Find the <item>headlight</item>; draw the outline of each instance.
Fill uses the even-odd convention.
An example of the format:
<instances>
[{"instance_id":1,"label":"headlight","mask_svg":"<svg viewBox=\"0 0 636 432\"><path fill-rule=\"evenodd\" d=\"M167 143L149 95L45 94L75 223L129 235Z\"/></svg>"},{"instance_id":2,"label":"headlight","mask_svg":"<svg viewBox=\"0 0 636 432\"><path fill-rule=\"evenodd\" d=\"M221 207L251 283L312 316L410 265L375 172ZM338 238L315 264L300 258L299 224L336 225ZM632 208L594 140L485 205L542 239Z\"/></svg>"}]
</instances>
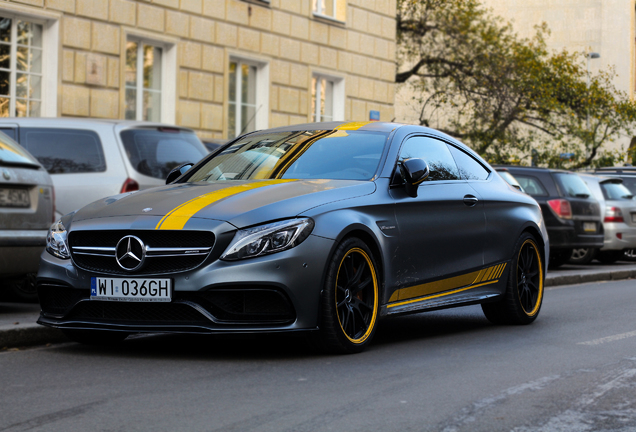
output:
<instances>
[{"instance_id":1,"label":"headlight","mask_svg":"<svg viewBox=\"0 0 636 432\"><path fill-rule=\"evenodd\" d=\"M67 231L60 219L51 226L47 235L46 251L61 259L69 259L70 257L69 249L67 239Z\"/></svg>"},{"instance_id":2,"label":"headlight","mask_svg":"<svg viewBox=\"0 0 636 432\"><path fill-rule=\"evenodd\" d=\"M279 252L296 246L306 239L313 229L314 223L312 219L305 218L303 219L296 219L278 222L241 230L237 232L232 242L221 257L221 259L228 260L235 260L254 257Z\"/></svg>"}]
</instances>

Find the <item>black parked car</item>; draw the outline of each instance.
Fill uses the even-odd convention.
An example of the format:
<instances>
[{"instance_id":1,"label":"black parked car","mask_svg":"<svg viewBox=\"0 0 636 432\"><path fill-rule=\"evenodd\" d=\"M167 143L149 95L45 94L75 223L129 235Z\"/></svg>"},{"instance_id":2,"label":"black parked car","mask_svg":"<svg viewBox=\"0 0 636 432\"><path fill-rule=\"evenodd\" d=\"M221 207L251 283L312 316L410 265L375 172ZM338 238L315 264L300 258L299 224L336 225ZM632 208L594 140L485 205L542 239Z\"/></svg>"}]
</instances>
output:
<instances>
[{"instance_id":1,"label":"black parked car","mask_svg":"<svg viewBox=\"0 0 636 432\"><path fill-rule=\"evenodd\" d=\"M380 317L480 303L487 318L494 323L528 324L535 320L542 304L546 258L550 249L540 208L535 200L509 186L486 162L464 145L433 129L382 122L331 122L299 125L260 131L241 136L188 169L189 164L174 169L163 187L109 197L67 215L52 226L38 275L38 293L43 310L38 323L62 329L70 338L84 343L113 342L139 332L241 333L307 331L323 348L342 353L361 352L370 342Z\"/></svg>"},{"instance_id":2,"label":"black parked car","mask_svg":"<svg viewBox=\"0 0 636 432\"><path fill-rule=\"evenodd\" d=\"M550 241L550 267L557 267L568 261L574 248L599 248L603 246L604 236L599 204L583 180L575 173L562 170L532 167L508 166L507 170L515 177L525 192L535 198L541 207L548 232Z\"/></svg>"}]
</instances>

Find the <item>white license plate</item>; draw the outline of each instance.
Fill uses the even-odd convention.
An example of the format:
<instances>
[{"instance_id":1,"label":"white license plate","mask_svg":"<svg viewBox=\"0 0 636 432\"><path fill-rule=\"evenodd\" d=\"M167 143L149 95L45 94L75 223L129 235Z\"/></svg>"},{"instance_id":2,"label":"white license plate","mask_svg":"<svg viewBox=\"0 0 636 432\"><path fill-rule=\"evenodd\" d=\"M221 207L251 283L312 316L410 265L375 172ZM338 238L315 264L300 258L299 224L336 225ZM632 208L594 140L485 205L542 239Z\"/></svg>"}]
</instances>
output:
<instances>
[{"instance_id":1,"label":"white license plate","mask_svg":"<svg viewBox=\"0 0 636 432\"><path fill-rule=\"evenodd\" d=\"M5 207L30 207L30 200L28 191L26 189L4 188L0 188L0 206Z\"/></svg>"},{"instance_id":2,"label":"white license plate","mask_svg":"<svg viewBox=\"0 0 636 432\"><path fill-rule=\"evenodd\" d=\"M138 278L109 278L91 277L91 300L114 301L145 302L170 302L172 290L170 279Z\"/></svg>"},{"instance_id":3,"label":"white license plate","mask_svg":"<svg viewBox=\"0 0 636 432\"><path fill-rule=\"evenodd\" d=\"M585 222L584 221L583 226L584 231L589 232L595 232L596 230L596 224L593 222Z\"/></svg>"}]
</instances>

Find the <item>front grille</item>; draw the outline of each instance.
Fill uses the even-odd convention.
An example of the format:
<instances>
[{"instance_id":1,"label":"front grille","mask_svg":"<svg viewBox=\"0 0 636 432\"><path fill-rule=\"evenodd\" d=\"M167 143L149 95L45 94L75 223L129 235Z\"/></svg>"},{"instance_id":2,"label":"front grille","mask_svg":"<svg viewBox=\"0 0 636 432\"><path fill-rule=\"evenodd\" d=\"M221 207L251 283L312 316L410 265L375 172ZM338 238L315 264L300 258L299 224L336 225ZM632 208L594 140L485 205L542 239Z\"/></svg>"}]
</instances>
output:
<instances>
[{"instance_id":1,"label":"front grille","mask_svg":"<svg viewBox=\"0 0 636 432\"><path fill-rule=\"evenodd\" d=\"M154 230L104 230L100 231L72 231L69 235L69 244L74 264L83 269L102 273L121 274L133 274L138 275L171 273L189 270L198 266L206 259L214 244L214 234L208 231ZM115 248L120 240L128 234L140 238L148 249L145 261L141 268L131 272L122 269L116 261ZM190 254L188 250L196 250L197 254ZM180 249L178 252L170 249Z\"/></svg>"},{"instance_id":2,"label":"front grille","mask_svg":"<svg viewBox=\"0 0 636 432\"><path fill-rule=\"evenodd\" d=\"M200 306L212 316L218 324L282 324L292 322L295 318L294 308L285 294L274 288L247 288L217 289L198 292L174 292L173 302L159 303L116 302L89 300L90 291L85 289L76 289L62 285L44 283L37 285L42 310L45 315L63 318L67 320L83 320L106 323L131 324L137 323L173 325L195 324L207 326L211 326L211 321L193 307L182 302Z\"/></svg>"}]
</instances>

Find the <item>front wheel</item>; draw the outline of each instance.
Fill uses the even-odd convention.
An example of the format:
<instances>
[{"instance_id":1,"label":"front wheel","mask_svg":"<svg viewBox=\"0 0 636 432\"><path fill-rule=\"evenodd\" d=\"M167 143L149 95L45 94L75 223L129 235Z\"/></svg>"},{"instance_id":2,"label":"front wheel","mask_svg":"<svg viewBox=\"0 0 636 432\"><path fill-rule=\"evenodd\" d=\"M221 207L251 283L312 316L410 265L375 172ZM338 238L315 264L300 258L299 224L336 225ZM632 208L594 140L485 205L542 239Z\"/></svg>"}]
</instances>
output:
<instances>
[{"instance_id":1,"label":"front wheel","mask_svg":"<svg viewBox=\"0 0 636 432\"><path fill-rule=\"evenodd\" d=\"M371 252L367 245L358 238L350 238L343 241L336 249L327 267L327 275L321 301L321 323L319 336L323 346L329 351L348 354L361 352L370 344L375 331L379 307L379 288L377 268Z\"/></svg>"},{"instance_id":2,"label":"front wheel","mask_svg":"<svg viewBox=\"0 0 636 432\"><path fill-rule=\"evenodd\" d=\"M537 317L542 304L544 289L544 270L541 252L533 236L525 232L518 240L513 258L506 291L502 299L497 302L482 304L482 309L487 319L496 324L531 324Z\"/></svg>"}]
</instances>

